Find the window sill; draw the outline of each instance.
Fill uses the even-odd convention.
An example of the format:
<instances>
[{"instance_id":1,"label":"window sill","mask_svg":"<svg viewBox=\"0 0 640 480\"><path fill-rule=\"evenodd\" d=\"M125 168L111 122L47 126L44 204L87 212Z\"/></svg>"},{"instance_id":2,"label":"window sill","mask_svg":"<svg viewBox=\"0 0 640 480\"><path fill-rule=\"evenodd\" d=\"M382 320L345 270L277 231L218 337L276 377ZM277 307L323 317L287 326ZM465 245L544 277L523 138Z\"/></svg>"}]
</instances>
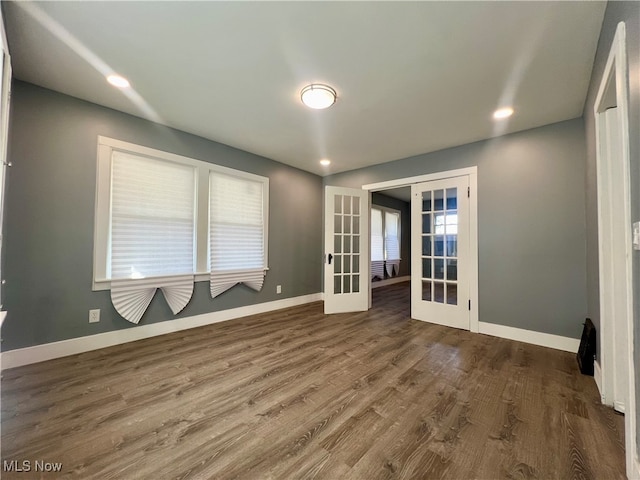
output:
<instances>
[{"instance_id":1,"label":"window sill","mask_svg":"<svg viewBox=\"0 0 640 480\"><path fill-rule=\"evenodd\" d=\"M103 291L111 289L111 280L107 279L103 279L95 280L94 278L92 285L92 291ZM210 272L200 272L194 274L194 282L210 281ZM266 266L264 269L265 273L270 269ZM178 276L184 276L183 274ZM169 276L164 278L170 278Z\"/></svg>"}]
</instances>

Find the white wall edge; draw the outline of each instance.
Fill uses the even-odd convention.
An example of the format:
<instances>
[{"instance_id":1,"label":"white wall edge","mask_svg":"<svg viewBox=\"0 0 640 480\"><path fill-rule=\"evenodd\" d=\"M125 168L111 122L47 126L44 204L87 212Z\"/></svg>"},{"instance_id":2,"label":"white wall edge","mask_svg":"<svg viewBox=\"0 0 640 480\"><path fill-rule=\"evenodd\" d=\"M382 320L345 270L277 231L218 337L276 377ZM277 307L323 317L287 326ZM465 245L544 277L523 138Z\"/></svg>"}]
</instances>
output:
<instances>
[{"instance_id":1,"label":"white wall edge","mask_svg":"<svg viewBox=\"0 0 640 480\"><path fill-rule=\"evenodd\" d=\"M479 333L514 340L573 353L577 353L580 344L580 340L546 333L532 331L513 327L481 322L479 322Z\"/></svg>"},{"instance_id":2,"label":"white wall edge","mask_svg":"<svg viewBox=\"0 0 640 480\"><path fill-rule=\"evenodd\" d=\"M634 470L629 478L632 479L640 479L640 464L637 458L635 458L634 461Z\"/></svg>"},{"instance_id":3,"label":"white wall edge","mask_svg":"<svg viewBox=\"0 0 640 480\"><path fill-rule=\"evenodd\" d=\"M599 394L600 394L601 402L604 403L604 398L602 386L602 372L601 367L598 361L594 361L594 380L596 384Z\"/></svg>"},{"instance_id":4,"label":"white wall edge","mask_svg":"<svg viewBox=\"0 0 640 480\"><path fill-rule=\"evenodd\" d=\"M213 312L146 325L55 342L2 352L0 359L1 369L7 369L45 361L153 337L243 317L301 305L322 300L322 293L306 295Z\"/></svg>"},{"instance_id":5,"label":"white wall edge","mask_svg":"<svg viewBox=\"0 0 640 480\"><path fill-rule=\"evenodd\" d=\"M389 278L387 279L374 282L371 282L371 288L373 289L389 285L394 284L405 282L409 282L412 278L409 276L403 276L399 277Z\"/></svg>"}]
</instances>

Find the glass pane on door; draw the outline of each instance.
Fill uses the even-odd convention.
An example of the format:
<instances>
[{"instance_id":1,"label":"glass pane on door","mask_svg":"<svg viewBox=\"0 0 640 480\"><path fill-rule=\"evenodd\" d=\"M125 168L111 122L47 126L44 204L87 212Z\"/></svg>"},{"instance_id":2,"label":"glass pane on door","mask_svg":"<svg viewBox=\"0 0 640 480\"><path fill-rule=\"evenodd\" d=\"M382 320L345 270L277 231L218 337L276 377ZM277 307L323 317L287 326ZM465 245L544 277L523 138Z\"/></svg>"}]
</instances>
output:
<instances>
[{"instance_id":1,"label":"glass pane on door","mask_svg":"<svg viewBox=\"0 0 640 480\"><path fill-rule=\"evenodd\" d=\"M333 293L343 295L360 292L360 283L359 279L361 262L360 255L360 215L362 208L360 197L345 195L335 195L334 222L335 227L334 236L334 255L333 260L334 286Z\"/></svg>"}]
</instances>

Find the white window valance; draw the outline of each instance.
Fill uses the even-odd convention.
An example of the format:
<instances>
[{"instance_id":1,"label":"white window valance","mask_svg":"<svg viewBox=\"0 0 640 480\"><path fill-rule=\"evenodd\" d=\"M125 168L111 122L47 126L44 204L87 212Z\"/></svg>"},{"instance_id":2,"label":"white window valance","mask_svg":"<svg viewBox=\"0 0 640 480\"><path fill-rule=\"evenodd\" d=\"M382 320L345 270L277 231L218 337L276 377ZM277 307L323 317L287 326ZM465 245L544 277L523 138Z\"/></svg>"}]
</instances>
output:
<instances>
[{"instance_id":1,"label":"white window valance","mask_svg":"<svg viewBox=\"0 0 640 480\"><path fill-rule=\"evenodd\" d=\"M210 287L211 297L214 298L236 285L242 283L256 291L260 291L263 285L265 272L262 268L257 270L252 270L239 272L219 273L212 273L211 276Z\"/></svg>"},{"instance_id":2,"label":"white window valance","mask_svg":"<svg viewBox=\"0 0 640 480\"><path fill-rule=\"evenodd\" d=\"M399 270L400 260L388 260L385 262L385 266L386 272L388 277L393 277L398 275Z\"/></svg>"},{"instance_id":3,"label":"white window valance","mask_svg":"<svg viewBox=\"0 0 640 480\"><path fill-rule=\"evenodd\" d=\"M384 261L372 261L371 264L371 279L378 277L378 279L384 279Z\"/></svg>"},{"instance_id":4,"label":"white window valance","mask_svg":"<svg viewBox=\"0 0 640 480\"><path fill-rule=\"evenodd\" d=\"M192 297L194 286L194 276L190 275L161 278L111 280L111 297L113 305L120 315L131 323L138 324L154 296L158 288L160 288L174 315L183 310Z\"/></svg>"}]
</instances>

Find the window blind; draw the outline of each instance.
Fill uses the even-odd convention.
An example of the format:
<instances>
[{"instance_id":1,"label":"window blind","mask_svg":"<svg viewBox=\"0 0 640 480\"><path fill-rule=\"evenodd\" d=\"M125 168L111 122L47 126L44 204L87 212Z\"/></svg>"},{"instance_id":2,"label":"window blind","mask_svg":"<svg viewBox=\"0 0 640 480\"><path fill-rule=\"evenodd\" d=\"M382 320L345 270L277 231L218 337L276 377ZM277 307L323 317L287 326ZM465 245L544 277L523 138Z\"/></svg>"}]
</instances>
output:
<instances>
[{"instance_id":1,"label":"window blind","mask_svg":"<svg viewBox=\"0 0 640 480\"><path fill-rule=\"evenodd\" d=\"M385 211L385 219L384 223L385 233L385 256L386 260L385 265L387 276L392 278L398 274L400 259L399 230L399 214L391 212Z\"/></svg>"},{"instance_id":2,"label":"window blind","mask_svg":"<svg viewBox=\"0 0 640 480\"><path fill-rule=\"evenodd\" d=\"M384 235L382 223L383 219L381 210L372 207L371 212L371 278L373 279L377 277L380 279L384 279Z\"/></svg>"},{"instance_id":3,"label":"window blind","mask_svg":"<svg viewBox=\"0 0 640 480\"><path fill-rule=\"evenodd\" d=\"M194 273L195 183L195 169L189 166L117 151L112 154L110 266L110 279L143 278Z\"/></svg>"},{"instance_id":4,"label":"window blind","mask_svg":"<svg viewBox=\"0 0 640 480\"><path fill-rule=\"evenodd\" d=\"M382 224L382 211L378 209L372 208L371 211L371 261L384 261L384 236Z\"/></svg>"},{"instance_id":5,"label":"window blind","mask_svg":"<svg viewBox=\"0 0 640 480\"><path fill-rule=\"evenodd\" d=\"M211 296L215 297L238 283L244 283L256 290L260 290L264 279L265 261L264 249L265 231L264 206L264 183L217 172L210 172L210 251L211 273Z\"/></svg>"},{"instance_id":6,"label":"window blind","mask_svg":"<svg viewBox=\"0 0 640 480\"><path fill-rule=\"evenodd\" d=\"M400 250L398 229L399 219L399 214L385 211L385 248L386 260L400 260Z\"/></svg>"}]
</instances>

